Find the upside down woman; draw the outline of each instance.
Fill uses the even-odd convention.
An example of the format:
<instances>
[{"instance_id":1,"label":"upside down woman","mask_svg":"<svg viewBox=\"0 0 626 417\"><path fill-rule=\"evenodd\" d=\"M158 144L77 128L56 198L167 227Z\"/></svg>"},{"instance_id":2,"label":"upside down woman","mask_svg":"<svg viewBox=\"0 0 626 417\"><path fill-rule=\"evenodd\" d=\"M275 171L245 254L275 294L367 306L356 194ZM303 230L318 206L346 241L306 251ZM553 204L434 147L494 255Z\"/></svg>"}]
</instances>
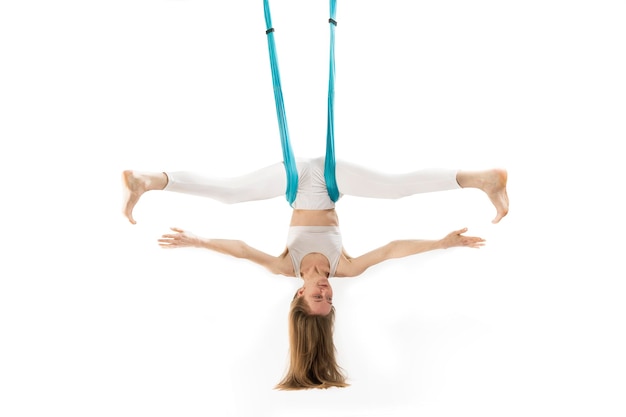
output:
<instances>
[{"instance_id":1,"label":"upside down woman","mask_svg":"<svg viewBox=\"0 0 626 417\"><path fill-rule=\"evenodd\" d=\"M358 276L369 268L386 260L405 257L429 251L454 247L478 248L484 245L484 239L465 235L467 228L456 230L437 240L397 240L357 257L348 256L343 246L335 204L329 197L324 177L324 158L297 160L298 183L285 251L276 257L252 247L240 240L211 239L197 236L190 232L174 227L158 240L162 248L199 247L248 260L264 267L275 274L303 279L303 284L292 299L289 317L290 360L289 369L277 389L298 389L340 387L348 386L345 376L336 362L333 340L334 308L332 303L333 291L329 278ZM336 161L336 181L341 196L345 195L374 198L395 199L416 194L467 188L475 188L483 191L495 207L496 215L491 223L497 223L508 213L507 172L502 169L475 171L437 169L426 169L398 175L391 175L375 171L343 161ZM228 204L267 199L283 196L286 188L285 168L281 162L245 175L232 178L210 178L191 172L155 172L123 171L125 195L123 213L135 225L132 211L144 192L154 190L162 190L202 196Z\"/></svg>"}]
</instances>

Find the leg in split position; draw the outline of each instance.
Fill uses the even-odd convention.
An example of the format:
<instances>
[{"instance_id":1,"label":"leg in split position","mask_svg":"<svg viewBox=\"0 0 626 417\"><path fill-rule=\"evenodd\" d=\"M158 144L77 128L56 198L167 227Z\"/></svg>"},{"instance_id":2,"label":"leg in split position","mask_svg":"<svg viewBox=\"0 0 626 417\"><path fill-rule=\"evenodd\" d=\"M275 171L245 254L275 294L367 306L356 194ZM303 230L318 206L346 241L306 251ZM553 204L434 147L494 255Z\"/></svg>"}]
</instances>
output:
<instances>
[{"instance_id":1,"label":"leg in split position","mask_svg":"<svg viewBox=\"0 0 626 417\"><path fill-rule=\"evenodd\" d=\"M137 222L133 218L133 209L143 194L148 191L157 190L170 191L210 198L226 204L231 204L249 201L264 200L285 195L286 183L285 169L281 162L242 176L227 178L205 176L194 172L183 171L169 172L145 172L128 170L124 171L122 176L124 187L123 213L133 225Z\"/></svg>"},{"instance_id":2,"label":"leg in split position","mask_svg":"<svg viewBox=\"0 0 626 417\"><path fill-rule=\"evenodd\" d=\"M478 171L450 170L446 169L426 169L404 174L387 174L340 160L336 165L336 179L341 195L388 199L396 199L416 194L465 188L475 188L484 191L498 212L492 222L497 223L508 213L509 205L506 188L507 180L507 171L502 169L493 169ZM285 169L283 163L278 163L242 176L227 178L209 177L192 172L181 171L173 172L144 172L127 170L122 173L125 193L123 212L130 222L136 224L132 212L143 193L153 190L160 190L177 192L210 198L228 204L267 199L284 196L286 185Z\"/></svg>"},{"instance_id":3,"label":"leg in split position","mask_svg":"<svg viewBox=\"0 0 626 417\"><path fill-rule=\"evenodd\" d=\"M403 174L387 174L347 162L338 160L336 166L337 185L342 195L349 195L363 197L389 199L395 199L423 193L451 190L462 188L475 188L485 192L496 209L497 213L491 223L497 223L508 213L509 203L506 189L507 179L507 171L503 169L494 169L475 171L470 171L446 169L425 169Z\"/></svg>"}]
</instances>

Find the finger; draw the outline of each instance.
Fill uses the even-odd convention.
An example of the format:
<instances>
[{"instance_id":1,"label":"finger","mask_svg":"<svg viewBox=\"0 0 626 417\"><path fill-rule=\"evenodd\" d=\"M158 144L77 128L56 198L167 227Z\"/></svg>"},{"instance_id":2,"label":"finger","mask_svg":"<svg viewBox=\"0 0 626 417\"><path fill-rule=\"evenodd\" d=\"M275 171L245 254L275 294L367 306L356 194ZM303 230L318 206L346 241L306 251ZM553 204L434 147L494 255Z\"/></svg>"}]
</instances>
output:
<instances>
[{"instance_id":1,"label":"finger","mask_svg":"<svg viewBox=\"0 0 626 417\"><path fill-rule=\"evenodd\" d=\"M484 244L484 240L474 240L470 242L472 243L470 244L474 244L483 246Z\"/></svg>"},{"instance_id":2,"label":"finger","mask_svg":"<svg viewBox=\"0 0 626 417\"><path fill-rule=\"evenodd\" d=\"M170 227L170 229L179 233L183 233L184 231L185 230L175 227Z\"/></svg>"},{"instance_id":3,"label":"finger","mask_svg":"<svg viewBox=\"0 0 626 417\"><path fill-rule=\"evenodd\" d=\"M181 239L183 235L179 233L175 234L166 234L162 235L162 238L179 239Z\"/></svg>"},{"instance_id":4,"label":"finger","mask_svg":"<svg viewBox=\"0 0 626 417\"><path fill-rule=\"evenodd\" d=\"M466 227L463 228L458 230L452 233L456 234L460 234L464 233L468 231L468 228Z\"/></svg>"}]
</instances>

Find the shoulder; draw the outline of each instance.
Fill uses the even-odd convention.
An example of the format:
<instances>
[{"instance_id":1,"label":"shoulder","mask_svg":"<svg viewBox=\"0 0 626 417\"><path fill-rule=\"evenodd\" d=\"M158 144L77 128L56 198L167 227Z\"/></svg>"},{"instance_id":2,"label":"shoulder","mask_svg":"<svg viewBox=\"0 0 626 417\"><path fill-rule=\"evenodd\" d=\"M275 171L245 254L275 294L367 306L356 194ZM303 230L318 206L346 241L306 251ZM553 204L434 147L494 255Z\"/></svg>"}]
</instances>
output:
<instances>
[{"instance_id":1,"label":"shoulder","mask_svg":"<svg viewBox=\"0 0 626 417\"><path fill-rule=\"evenodd\" d=\"M344 250L340 257L334 277L339 278L345 278L354 277L359 275L364 271L359 271L358 266L359 265L354 262L354 258L347 255Z\"/></svg>"},{"instance_id":2,"label":"shoulder","mask_svg":"<svg viewBox=\"0 0 626 417\"><path fill-rule=\"evenodd\" d=\"M287 247L284 252L275 259L271 266L268 266L268 269L275 274L290 277L295 277L295 273L292 260Z\"/></svg>"},{"instance_id":3,"label":"shoulder","mask_svg":"<svg viewBox=\"0 0 626 417\"><path fill-rule=\"evenodd\" d=\"M247 245L246 245L242 253L239 257L245 258L265 268L274 274L289 276L295 276L292 263L290 258L288 249L285 249L281 255L277 256L271 255Z\"/></svg>"},{"instance_id":4,"label":"shoulder","mask_svg":"<svg viewBox=\"0 0 626 417\"><path fill-rule=\"evenodd\" d=\"M362 274L369 268L392 257L392 243L390 243L354 258L349 256L344 250L340 259L335 276L338 277L354 277Z\"/></svg>"}]
</instances>

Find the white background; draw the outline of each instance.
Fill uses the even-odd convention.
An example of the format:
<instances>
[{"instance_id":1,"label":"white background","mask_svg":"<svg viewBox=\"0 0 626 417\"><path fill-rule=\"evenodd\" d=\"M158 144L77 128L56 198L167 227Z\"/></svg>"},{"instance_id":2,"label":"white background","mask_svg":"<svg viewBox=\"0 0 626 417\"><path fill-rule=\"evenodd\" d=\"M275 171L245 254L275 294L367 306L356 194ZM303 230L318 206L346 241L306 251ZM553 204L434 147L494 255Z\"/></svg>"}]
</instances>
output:
<instances>
[{"instance_id":1,"label":"white background","mask_svg":"<svg viewBox=\"0 0 626 417\"><path fill-rule=\"evenodd\" d=\"M348 374L351 388L282 393L272 389L287 366L287 307L299 281L271 275L256 265L198 249L164 251L155 240L174 225L206 236L239 239L274 255L283 251L290 213L284 198L229 207L207 199L170 193L147 193L135 209L135 227L121 215L121 170L197 170L212 175L234 175L274 163L281 157L261 1L138 0L1 2L0 13L0 168L2 173L0 295L0 416L37 416L369 416L624 416L626 291L624 267L623 143L626 132L626 7L622 1L339 1L337 20L336 145L338 157L394 173L425 167L483 168L501 165L509 170L510 215L497 225L489 224L495 213L486 196L471 189L382 201L345 197L338 205L346 249L354 256L399 238L437 238L464 226L488 241L480 251L458 248L380 264L357 279L333 281L337 314L335 337L339 362ZM291 137L297 156L321 156L325 141L328 52L328 2L272 0L272 11Z\"/></svg>"}]
</instances>

